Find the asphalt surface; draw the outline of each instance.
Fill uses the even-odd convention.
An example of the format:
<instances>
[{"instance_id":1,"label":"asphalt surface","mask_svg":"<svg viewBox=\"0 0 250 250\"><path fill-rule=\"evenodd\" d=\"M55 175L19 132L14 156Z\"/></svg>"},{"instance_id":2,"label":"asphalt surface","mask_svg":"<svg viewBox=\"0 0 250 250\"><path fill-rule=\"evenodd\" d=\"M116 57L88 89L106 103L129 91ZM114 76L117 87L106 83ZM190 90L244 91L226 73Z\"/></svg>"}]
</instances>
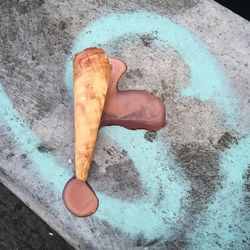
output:
<instances>
[{"instance_id":1,"label":"asphalt surface","mask_svg":"<svg viewBox=\"0 0 250 250\"><path fill-rule=\"evenodd\" d=\"M5 187L0 183L0 250L26 250L33 249L37 250L41 249L54 250L73 250L73 248L61 237L52 229L39 217L21 201Z\"/></svg>"}]
</instances>

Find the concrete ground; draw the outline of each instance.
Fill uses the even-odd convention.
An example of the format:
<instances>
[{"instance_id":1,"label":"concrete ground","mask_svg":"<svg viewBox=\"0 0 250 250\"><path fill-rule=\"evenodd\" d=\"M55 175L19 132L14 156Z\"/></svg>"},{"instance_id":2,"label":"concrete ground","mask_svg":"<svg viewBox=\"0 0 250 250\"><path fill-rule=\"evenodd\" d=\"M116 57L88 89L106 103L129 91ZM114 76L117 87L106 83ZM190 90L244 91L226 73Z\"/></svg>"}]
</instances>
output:
<instances>
[{"instance_id":1,"label":"concrete ground","mask_svg":"<svg viewBox=\"0 0 250 250\"><path fill-rule=\"evenodd\" d=\"M131 1L127 3L120 1L15 0L5 1L0 2L0 137L0 181L14 193L76 249L244 249L249 249L249 224L250 106L249 70L250 56L250 26L249 22L212 1L206 0ZM72 87L72 57L74 53L88 46L102 46L110 56L123 60L128 66L128 71L120 82L120 89L146 89L162 100L167 108L167 125L156 134L145 131L130 131L117 127L104 128L100 132L89 180L100 200L99 211L93 216L85 219L73 217L65 208L61 196L64 185L73 174L73 164L69 164L69 159L73 159L73 111L71 95Z\"/></svg>"}]
</instances>

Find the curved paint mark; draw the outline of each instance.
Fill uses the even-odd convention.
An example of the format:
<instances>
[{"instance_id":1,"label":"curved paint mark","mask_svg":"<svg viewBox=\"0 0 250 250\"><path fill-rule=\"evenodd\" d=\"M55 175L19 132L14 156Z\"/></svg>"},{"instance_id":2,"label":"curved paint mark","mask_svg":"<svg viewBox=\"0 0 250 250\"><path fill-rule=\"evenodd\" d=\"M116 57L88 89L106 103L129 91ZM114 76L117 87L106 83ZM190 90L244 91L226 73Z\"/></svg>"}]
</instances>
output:
<instances>
[{"instance_id":1,"label":"curved paint mark","mask_svg":"<svg viewBox=\"0 0 250 250\"><path fill-rule=\"evenodd\" d=\"M161 46L167 44L176 50L187 65L189 66L191 75L190 85L181 90L181 95L199 99L202 101L211 101L215 103L217 108L224 113L229 126L234 127L237 120L237 116L235 112L236 104L236 98L233 93L228 82L219 65L213 56L205 46L200 41L184 28L173 22L168 18L153 13L144 12L136 13L115 14L100 18L83 29L78 36L74 43L71 51L71 55L87 47L96 46L103 47L108 53L112 50L106 44L120 37L128 36L133 34L140 35L149 34L153 32L157 40L154 41L156 45ZM65 83L72 98L72 92L73 81L72 74L72 56L67 59L65 78ZM112 224L122 224L122 230L129 232L133 232L132 227L138 225L133 222L129 225L123 226L122 222L126 221L126 217L114 223L114 218L107 215L106 219ZM228 199L230 205L235 204L231 208L243 205L238 199ZM222 193L227 191L230 184L230 179L226 178L225 181L226 184L218 194ZM247 167L246 166L238 170L241 177ZM113 138L113 130L109 129L107 136ZM221 199L217 197L218 208L222 208ZM172 233L167 231L164 238L168 238ZM207 242L211 242L211 236L207 235ZM222 244L226 245L225 238L220 240ZM229 159L225 154L223 153L222 159ZM228 214L233 210L229 208L226 217L229 218ZM203 241L200 240L199 247L203 247ZM135 135L136 139L143 135L137 134ZM220 219L217 215L216 221L219 223ZM222 160L221 169L225 165ZM200 219L207 214L202 213ZM232 178L237 180L237 177L233 175ZM166 202L166 208L170 204ZM211 228L215 224L211 222ZM218 211L211 208L213 212ZM236 191L235 187L231 188ZM198 226L197 232L200 231ZM220 231L217 227L215 230ZM133 158L133 154L129 157ZM150 227L147 223L146 227ZM202 229L206 230L206 226ZM124 142L120 141L121 145ZM210 230L207 227L207 232ZM212 214L209 215L213 218ZM158 236L162 235L161 232ZM232 170L230 167L228 170Z\"/></svg>"},{"instance_id":2,"label":"curved paint mark","mask_svg":"<svg viewBox=\"0 0 250 250\"><path fill-rule=\"evenodd\" d=\"M64 186L68 179L73 173L70 169L59 165L51 154L47 153L42 153L37 149L42 142L36 135L27 125L13 106L11 101L6 94L4 88L0 82L0 117L4 121L6 126L10 128L14 140L20 145L22 149L32 161L36 167L36 173L40 175L41 179L45 180L48 183L53 183L56 192L62 192ZM54 181L50 176L55 176Z\"/></svg>"},{"instance_id":3,"label":"curved paint mark","mask_svg":"<svg viewBox=\"0 0 250 250\"><path fill-rule=\"evenodd\" d=\"M101 200L100 209L96 216L107 221L112 225L127 233L134 234L142 233L145 237L150 238L163 236L166 240L174 234L172 227L185 213L180 207L180 201L184 199L190 183L177 171L170 170L169 165L175 164L174 157L168 152L168 146L158 142L149 143L143 137L144 131L129 131L123 128L115 127L110 127L101 130L101 134L110 138L127 150L140 174L142 183L149 193L141 199L131 202L115 199L101 193L97 194ZM224 82L224 77L211 55L199 41L190 33L167 18L155 14L142 12L144 13L116 14L102 18L85 28L87 40L85 42L84 32L81 33L72 51L81 50L80 45L84 47L93 46L97 40L105 43L119 35L128 34L143 34L139 30L146 32L158 31L160 34L158 38L176 49L190 67L191 73L191 86L183 90L183 94L203 100L214 100L218 106L224 108L226 113L232 115L229 109L232 105L232 93ZM204 218L206 223L189 235L194 246L202 249L213 246L213 239L212 235L216 229L218 234L222 233L223 238L218 240L224 247L230 240L241 241L242 235L228 232L226 226L229 220L244 226L243 217L236 217L233 209L239 209L242 205L242 187L243 183L242 176L246 169L246 165L249 160L250 141L249 137L241 140L238 145L222 153L220 166L224 180L222 189L215 194L213 203L209 207L198 219L200 226ZM41 154L36 148L41 142L23 121L0 85L0 116L11 129L14 138L29 157L35 163L36 171L45 182L54 184L54 191L60 196L65 182L71 177L72 172L60 166L50 154ZM72 81L69 74L72 69L69 58L67 64L66 75L67 88L72 89ZM212 82L207 81L204 77L204 63L208 63ZM107 32L104 37L100 37L101 31L105 27ZM148 182L154 182L153 188L148 190ZM222 229L215 226L220 222L224 223ZM222 211L225 200L228 207ZM162 146L167 155L162 155ZM202 70L198 71L194 69L194 65ZM126 142L122 141L122 137L127 137ZM191 46L182 45L183 41ZM185 48L193 53L184 52ZM109 30L104 24L109 24ZM142 149L141 144L146 145ZM55 177L52 181L51 175ZM100 33L94 34L97 30ZM120 27L125 27L120 31ZM168 32L164 36L163 32ZM236 197L232 195L240 194ZM118 213L119 209L123 213ZM246 228L247 233L250 228ZM225 220L220 217L224 216Z\"/></svg>"},{"instance_id":4,"label":"curved paint mark","mask_svg":"<svg viewBox=\"0 0 250 250\"><path fill-rule=\"evenodd\" d=\"M112 133L112 140L120 145L123 149L127 150L129 155L133 161L140 175L142 184L146 188L147 195L136 201L126 201L111 197L100 192L97 194L100 201L100 205L95 217L106 220L114 226L130 234L138 234L143 233L146 238L154 238L172 232L171 227L179 218L183 216L184 211L181 211L181 205L180 201L186 197L188 186L188 181L180 174L168 168L169 165L175 164L169 152L167 155L162 155L162 150L166 150L166 146L158 142L148 142L143 136L146 131L132 131L119 127L108 127L101 129L101 135L110 136ZM13 106L0 83L0 115L11 130L14 140L18 142L22 149L35 164L36 168L36 172L44 182L52 184L54 189L55 193L61 196L65 183L74 175L70 169L60 166L51 154L40 153L37 148L42 142L26 124ZM120 139L126 137L126 141ZM145 218L150 219L150 223ZM174 197L171 193L175 193Z\"/></svg>"},{"instance_id":5,"label":"curved paint mark","mask_svg":"<svg viewBox=\"0 0 250 250\"><path fill-rule=\"evenodd\" d=\"M71 56L68 57L66 65L65 82L71 98L72 98L73 76L72 55L88 47L96 46L104 48L107 53L111 51L107 44L112 41L118 38L134 34L139 35L151 34L153 31L155 38L154 42L157 46L168 45L175 49L180 55L183 61L189 66L191 78L189 85L181 90L182 95L197 98L203 101L208 100L216 103L217 107L225 114L230 125L235 124L235 97L232 91L229 87L229 84L219 65L214 57L205 46L202 42L197 39L193 34L183 27L175 23L168 18L149 12L133 12L135 13L113 14L108 16L102 17L86 26L79 34L73 44L71 51Z\"/></svg>"},{"instance_id":6,"label":"curved paint mark","mask_svg":"<svg viewBox=\"0 0 250 250\"><path fill-rule=\"evenodd\" d=\"M179 219L185 216L185 212L181 208L181 201L187 197L187 192L189 188L189 182L182 174L178 172L178 166L174 160L174 158L169 151L167 145L157 141L149 142L144 138L145 130L136 131L128 130L121 127L107 127L101 131L101 134L109 138L118 144L121 148L126 150L128 154L139 174L139 177L147 194L135 201L128 201L119 199L115 199L99 193L98 196L100 200L100 206L95 216L106 221L121 230L133 235L138 234L142 234L147 238L152 239L156 237L163 236L170 237L173 233L173 227Z\"/></svg>"},{"instance_id":7,"label":"curved paint mark","mask_svg":"<svg viewBox=\"0 0 250 250\"><path fill-rule=\"evenodd\" d=\"M250 135L248 135L223 153L220 158L220 175L223 179L221 184L222 188L214 194L214 196L207 210L199 216L197 223L199 226L192 231L188 233L188 238L192 239L189 249L247 249L250 243L249 238L250 233L249 212L249 208L244 207L244 202L245 196L243 175L246 173L248 166L250 166Z\"/></svg>"}]
</instances>

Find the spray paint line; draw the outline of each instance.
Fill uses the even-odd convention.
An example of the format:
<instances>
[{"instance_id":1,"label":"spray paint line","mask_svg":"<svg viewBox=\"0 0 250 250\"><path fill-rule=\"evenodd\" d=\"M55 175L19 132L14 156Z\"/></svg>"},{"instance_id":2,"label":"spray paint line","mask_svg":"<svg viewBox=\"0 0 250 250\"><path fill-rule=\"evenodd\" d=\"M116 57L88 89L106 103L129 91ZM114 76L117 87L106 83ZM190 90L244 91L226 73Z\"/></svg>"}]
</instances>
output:
<instances>
[{"instance_id":1,"label":"spray paint line","mask_svg":"<svg viewBox=\"0 0 250 250\"><path fill-rule=\"evenodd\" d=\"M178 213L179 210L178 203L181 197L185 199L185 194L188 188L187 181L181 177L185 187L179 190L178 196L176 200L173 199L174 207L170 205L167 199L173 197L173 193L168 197L162 200L162 202L158 205L156 210L154 206L155 198L151 200L153 193L134 203L129 203L118 199L114 199L101 193L97 195L101 197L103 203L97 216L106 220L112 225L116 226L123 231L133 234L142 233L149 238L157 236L163 236L168 239L173 233L171 227L176 218L181 219L182 213ZM37 151L37 147L40 141L22 120L5 93L2 87L0 89L0 114L12 131L15 140L20 144L22 148L33 161L41 175L42 179L47 182L51 182L51 174L57 177L52 181L55 182L55 192L61 193L64 184L71 174L57 164L52 155L44 155ZM238 175L230 174L226 177L223 189L215 195L215 202L213 204L217 203L217 207L213 207L211 203L205 215L204 213L200 219L207 218L208 222L202 229L208 232L211 227L220 221L219 215L224 213L221 209L223 208L222 204L228 187L233 192L239 192L242 182L240 178L241 174L245 171L244 162L242 163ZM108 128L101 131L112 139L126 148L126 145L122 145L120 134L124 135L128 137L129 145L135 144L136 151L129 151L129 156L136 162L138 156L142 154L145 149L136 148L142 143L146 143L141 137L140 131L127 131L121 128ZM167 164L174 164L174 160L168 152L165 159L170 159L165 165L154 158L157 164L158 175L152 171L149 175L142 175L142 181L146 186L149 177L152 181L156 178L163 177L159 183L164 181L164 175L168 175L168 181L173 176L175 182L178 177L178 173L173 173L166 171ZM229 153L222 155L222 163L221 168L231 173L232 167L229 167L232 156L237 167L238 158L236 157L241 151L241 158L249 151L243 150L244 147L248 149L248 141L243 140L239 143L241 148L236 147ZM212 241L211 235L205 233L196 246L204 246L203 240L207 241L211 243ZM242 201L240 195L238 199L230 199L230 205L237 208ZM207 91L203 95L198 94L199 98L213 98L214 92L212 91L208 97L207 89L201 90L201 88L198 92ZM118 210L126 211L130 217L128 221L126 216L122 217L116 216ZM178 183L167 183L166 188L172 185L172 189L179 186ZM190 95L196 97L197 91L191 89ZM152 150L151 154L156 156L156 150L154 146L148 151ZM145 224L145 218L153 219L150 224ZM110 205L114 205L113 211L109 214ZM240 186L231 185L233 179ZM164 218L169 219L169 224L163 223ZM230 102L222 101L222 104L227 106ZM231 239L236 239L235 234L230 234ZM227 90L224 99L228 100ZM226 229L222 234L228 236ZM136 164L140 174L142 170ZM215 213L215 222L211 219ZM167 211L167 216L161 213ZM215 84L214 89L220 89L221 87L217 88ZM157 191L157 186L152 190ZM218 82L220 87L222 82ZM141 209L133 210L137 207ZM121 223L125 222L124 227ZM221 232L217 227L218 233ZM161 169L162 165L166 166ZM197 237L201 236L197 233ZM217 208L221 211L216 211ZM47 170L46 167L50 166ZM154 142L158 145L158 142Z\"/></svg>"},{"instance_id":2,"label":"spray paint line","mask_svg":"<svg viewBox=\"0 0 250 250\"><path fill-rule=\"evenodd\" d=\"M104 200L99 194L100 204L101 204L96 214L97 217L107 220L110 224L128 233L135 234L142 233L148 238L159 237L159 235L171 235L168 229L172 227L177 218L184 216L184 211L179 212L181 200L186 196L189 185L188 180L182 181L182 184L176 180L180 179L177 174L170 176L168 165L171 161L177 167L178 165L168 153L164 157L159 157L160 153L154 148L152 148L153 144L146 141L143 137L143 132L139 131L127 131L123 129L112 128L111 130L107 128L105 135L112 140L116 141L121 148L126 149L140 175L140 178L148 194L134 204L118 200L113 201L105 196ZM157 15L146 13L137 13L135 14L117 14L106 17L92 23L85 28L76 39L71 50L72 55L82 50L87 47L96 46L103 46L110 41L125 35L134 33L139 34L150 33L156 29L160 39L169 40L165 36L166 30L161 29L163 21L173 33L177 26L172 22ZM71 55L67 60L65 76L65 83L71 99L73 95L72 58ZM157 197L160 189L159 185L163 186L165 195L161 203L156 206L154 201ZM178 50L181 49L175 46L181 42L177 39L169 43ZM190 34L180 27L180 36L190 36ZM161 165L166 166L164 171L161 170ZM150 225L144 218L150 218ZM123 217L117 213L122 210ZM150 143L151 150L146 149ZM149 159L145 159L145 155L149 155ZM156 18L153 24L148 24ZM164 152L166 152L167 145L166 144ZM155 143L160 145L160 141ZM164 208L160 208L162 203ZM109 51L107 47L104 50ZM130 149L133 144L133 150ZM148 182L151 182L151 188ZM122 138L126 138L125 142ZM153 178L156 174L157 178ZM157 213L153 212L157 209ZM167 225L164 221L168 221ZM119 133L114 133L119 130ZM169 180L174 179L174 182Z\"/></svg>"},{"instance_id":3,"label":"spray paint line","mask_svg":"<svg viewBox=\"0 0 250 250\"><path fill-rule=\"evenodd\" d=\"M77 52L87 47L94 46L101 46L108 52L112 51L107 45L108 42L113 41L118 38L133 34L140 35L154 33L157 39L154 41L156 45L161 46L166 44L174 48L189 67L191 74L190 85L181 90L181 95L201 99L199 100L214 102L219 109L224 113L229 126L234 127L237 120L237 115L235 112L237 102L228 82L218 63L209 51L200 41L184 28L173 22L168 18L153 13L143 12L135 13L115 14L100 18L83 29L78 36L73 45L71 52L72 55ZM239 186L242 187L242 176L247 166L243 164L239 170L238 175L231 175L231 179L224 176L225 187L216 194L215 203L211 204L206 212L201 215L199 220L206 218L209 223L202 228L198 226L192 242L195 242L195 237L199 237L199 229L203 230L207 232L216 230L226 236L220 241L224 246L227 232L225 229L226 221L224 221L224 228L213 227L217 224L221 222L219 215L223 214L223 195L228 192L229 186L232 192L239 193L239 197L242 195L241 188L231 186L232 179L238 182ZM66 65L65 82L71 97L72 97L72 88L73 84L72 73L72 58L68 57ZM229 219L233 208L242 206L242 200L229 198L227 201L232 206L228 208L226 218ZM205 233L198 244L199 248L204 248L205 242L211 243L212 237L209 233ZM221 167L221 171L226 169L224 161L231 161L230 154L223 153ZM106 135L110 138L114 137L112 130ZM232 164L226 171L233 171ZM112 224L112 217L105 218ZM241 145L247 146L246 142L242 140ZM241 148L236 148L235 151L241 153ZM127 224L127 230L132 232ZM217 214L213 220L213 213ZM130 227L136 226L133 222ZM232 237L236 240L242 238ZM213 204L218 204L215 209ZM133 159L133 154L129 156ZM232 161L237 165L237 161ZM122 221L118 220L117 224ZM140 136L139 133L135 137ZM167 236L171 234L169 231ZM241 223L243 221L237 220Z\"/></svg>"},{"instance_id":4,"label":"spray paint line","mask_svg":"<svg viewBox=\"0 0 250 250\"><path fill-rule=\"evenodd\" d=\"M70 55L72 55L88 47L94 46L103 47L108 53L112 50L107 45L109 42L122 37L134 34L139 35L151 34L153 31L156 38L153 42L159 46L168 45L175 49L180 55L183 61L189 66L191 75L189 86L181 90L181 95L199 99L203 101L208 100L214 102L217 106L226 116L229 125L234 125L236 120L235 105L235 98L234 94L230 88L227 80L215 58L201 41L185 28L177 24L170 19L164 16L149 12L135 12L133 13L114 14L102 17L86 26L79 34L73 44ZM67 88L72 99L73 73L72 56L69 56L66 63L65 82Z\"/></svg>"},{"instance_id":5,"label":"spray paint line","mask_svg":"<svg viewBox=\"0 0 250 250\"><path fill-rule=\"evenodd\" d=\"M134 235L143 234L145 238L152 239L161 236L168 238L172 236L173 232L173 225L175 225L177 220L185 216L185 212L181 206L181 200L185 199L190 186L189 181L180 173L170 169L179 169L173 157L167 149L167 145L162 144L156 141L151 143L144 139L144 135L145 131L132 131L119 127L107 127L101 131L102 135L106 136L117 143L121 148L126 150L139 174L139 177L145 189L147 194L140 199L134 202L130 202L118 199L115 200L109 197L99 194L100 202L100 207L95 215L101 219L105 219L107 222L125 232ZM163 148L166 155L162 154ZM159 197L161 197L159 202Z\"/></svg>"},{"instance_id":6,"label":"spray paint line","mask_svg":"<svg viewBox=\"0 0 250 250\"><path fill-rule=\"evenodd\" d=\"M215 242L219 242L222 246L226 246L233 240L238 239L239 250L242 245L242 230L245 230L249 236L250 230L247 217L240 217L238 212L241 208L243 196L242 189L243 181L242 177L250 161L250 135L240 141L230 149L224 152L221 157L221 174L224 178L223 189L216 193L214 201L209 207L206 213L199 218L200 227L188 235L192 239L192 246L201 249L205 249L215 247ZM180 218L181 214L173 214L172 211L178 211L179 206L178 202L183 195L185 187L178 193L176 188L181 182L185 184L186 180L174 173L166 176L166 169L162 169L156 174L148 171L149 176L143 176L148 180L153 181L157 178L161 178L166 181L164 188L165 194L169 199L163 199L156 212L153 214L155 198L150 202L145 196L143 202L137 201L133 204L127 202L112 198L101 193L97 193L101 200L100 210L97 215L100 218L109 221L110 216L114 216L114 220L113 224L125 223L125 227L130 234L145 233L145 237L150 238L163 235L168 239L174 233L170 227L176 218ZM36 149L41 142L22 120L20 116L5 93L3 88L0 84L0 116L11 129L14 138L21 146L23 150L34 163L43 180L49 183L53 183L54 190L56 194L61 195L65 182L71 177L72 173L58 164L51 155L41 153ZM101 134L112 133L115 142L122 144L120 135L125 136L130 139L123 145L125 149L129 149L130 145L137 145L136 154L132 151L128 150L131 157L135 162L139 156L137 166L143 166L139 164L143 155L140 146L143 141L143 131L131 131L118 127L111 127L102 129ZM239 231L228 232L228 226L231 222L239 227ZM158 146L155 142L152 147L148 141L148 150L152 150L153 154L158 151L161 152L160 148L154 148ZM130 215L128 220L127 213L120 213L120 211L129 211ZM156 162L157 168L161 169L160 162ZM175 200L173 198L173 193L180 197ZM164 157L161 155L156 156L151 160L156 161L159 156ZM165 168L169 164L173 164L173 162L165 162ZM110 204L115 207L110 213ZM219 240L215 238L218 234L221 236ZM168 223L163 223L162 218L164 218ZM139 168L140 175L143 168ZM170 178L175 181L169 183ZM140 140L137 140L136 132ZM157 192L157 186L153 187ZM153 223L147 223L148 219ZM149 170L151 167L146 163ZM137 227L134 222L139 223ZM53 180L50 176L54 176ZM170 207L171 203L174 207ZM146 231L142 230L142 226Z\"/></svg>"},{"instance_id":7,"label":"spray paint line","mask_svg":"<svg viewBox=\"0 0 250 250\"><path fill-rule=\"evenodd\" d=\"M221 184L223 188L216 192L210 205L206 212L200 215L197 222L199 226L193 231L188 233L188 237L192 239L190 246L190 249L228 249L232 248L235 249L248 249L250 242L248 236L250 235L249 210L244 204L245 195L243 175L245 174L250 163L250 135L249 135L239 141L237 145L233 145L230 149L226 150L221 156L220 163L220 174L223 179Z\"/></svg>"},{"instance_id":8,"label":"spray paint line","mask_svg":"<svg viewBox=\"0 0 250 250\"><path fill-rule=\"evenodd\" d=\"M18 142L22 149L30 158L37 168L37 172L41 177L41 178L46 180L47 183L53 183L54 187L57 192L62 192L64 186L68 179L68 176L72 176L72 172L69 169L62 166L59 166L51 154L42 153L37 149L42 142L35 134L27 125L13 106L11 101L6 94L4 88L0 82L0 116L3 120L5 122L6 126L10 128L13 136L14 140ZM55 180L52 179L51 176L55 176Z\"/></svg>"},{"instance_id":9,"label":"spray paint line","mask_svg":"<svg viewBox=\"0 0 250 250\"><path fill-rule=\"evenodd\" d=\"M175 164L172 160L172 156L166 157L161 154L161 150L166 147L157 142L150 143L143 137L144 131L132 131L118 127L110 127L101 129L101 134L109 137L123 149L127 150L129 155L134 162L141 176L142 183L149 194L134 202L130 202L110 197L100 192L97 194L100 201L100 206L97 213L93 216L107 221L116 227L127 233L134 235L142 233L148 238L155 238L168 232L170 236L172 225L185 213L181 209L181 205L180 201L185 198L188 188L188 182L184 177L166 167L170 164ZM40 152L37 148L42 142L26 124L13 106L0 83L0 116L5 122L6 126L10 127L14 139L18 142L22 149L32 161L36 168L36 172L44 182L53 184L54 191L56 195L61 196L65 183L72 177L73 173L67 168L59 165L51 154L45 154ZM161 183L165 196L156 206L157 198L160 194L158 184ZM152 222L148 224L145 218L149 218ZM150 157L145 157L146 152ZM175 191L175 196L170 194ZM124 141L120 138L128 138ZM151 184L149 190L149 181ZM167 225L164 221L168 221ZM157 214L155 211L157 207Z\"/></svg>"}]
</instances>

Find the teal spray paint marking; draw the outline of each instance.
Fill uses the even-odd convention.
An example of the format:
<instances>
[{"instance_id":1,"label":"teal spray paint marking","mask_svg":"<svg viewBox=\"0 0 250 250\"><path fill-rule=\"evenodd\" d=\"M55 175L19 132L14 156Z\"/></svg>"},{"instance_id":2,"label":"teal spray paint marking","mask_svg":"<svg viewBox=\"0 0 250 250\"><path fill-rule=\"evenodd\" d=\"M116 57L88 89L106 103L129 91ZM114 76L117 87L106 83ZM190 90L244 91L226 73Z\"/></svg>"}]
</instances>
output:
<instances>
[{"instance_id":1,"label":"teal spray paint marking","mask_svg":"<svg viewBox=\"0 0 250 250\"><path fill-rule=\"evenodd\" d=\"M102 129L101 134L110 138L126 150L140 173L143 186L147 189L149 182L156 180L153 189L149 191L149 195L131 203L110 197L101 193L98 194L101 204L96 216L106 220L112 225L127 233L133 234L142 233L148 238L164 236L165 240L175 233L171 229L176 218L180 219L185 213L179 209L180 200L184 198L190 184L180 175L167 169L170 164L175 164L174 158L167 152L164 157L159 154L161 147L169 148L157 142L150 143L143 139L143 131L129 131L125 129L116 127ZM165 17L150 13L132 13L126 14L113 15L102 18L88 26L80 35L73 46L72 53L86 47L95 45L96 40L105 44L109 41L125 34L141 34L157 30L160 34L158 38L176 49L191 69L191 79L190 86L182 91L182 94L203 100L214 100L217 105L230 115L232 93L224 82L224 77L215 61L206 49L187 31ZM15 140L19 142L22 148L34 162L38 168L44 181L51 182L51 174L55 175L55 192L61 192L64 184L71 174L57 164L51 155L44 156L36 150L40 141L32 131L21 121L19 116L1 87L0 92L0 115L12 130ZM244 162L240 163L236 176L230 172L233 168L230 162L234 162L238 166L238 155L245 155L249 146L247 139L239 142L240 147L235 147L231 151L223 153L221 167L222 171L228 171L224 181L224 187L215 196L215 202L208 208L207 213L203 214L200 219L207 218L208 223L202 228L195 230L196 234L190 237L198 237L197 248L204 248L206 242L213 242L210 233L220 220L220 214L224 215L224 211L217 211L222 208L223 198L229 191L237 193L242 185L241 177L245 170ZM208 68L211 79L217 80L209 84L202 73L194 72L194 65L201 69L204 62L211 64ZM72 58L68 58L65 77L68 89L72 89ZM237 199L226 197L231 207L236 208L242 203L240 195ZM165 197L157 204L156 198L159 193L159 184L163 184ZM221 231L217 227L217 232L232 239L236 239L234 234L229 234L224 227ZM184 52L185 47L180 44L184 41L190 45L187 49L195 53ZM232 211L229 206L225 218L231 218ZM147 173L143 171L143 166L140 162L152 170ZM105 28L105 23L107 34L101 37L102 33L97 31ZM222 245L226 245L225 238L218 240ZM144 152L149 153L149 159L144 159ZM209 234L198 234L200 229ZM184 183L181 188L178 178ZM232 180L239 185L231 185ZM120 138L128 138L125 142ZM126 214L122 217L120 211ZM93 33L84 33L89 30ZM131 144L135 150L131 150ZM45 159L46 165L42 163ZM124 216L128 214L129 219ZM125 29L120 30L120 26ZM141 148L141 144L146 145ZM170 179L175 180L170 183ZM162 222L166 218L166 223ZM164 35L163 31L168 33ZM150 223L146 223L150 219Z\"/></svg>"},{"instance_id":2,"label":"teal spray paint marking","mask_svg":"<svg viewBox=\"0 0 250 250\"><path fill-rule=\"evenodd\" d=\"M84 48L96 46L98 47L102 46L107 52L111 51L107 43L121 37L132 34L142 35L154 32L154 36L157 38L154 42L157 46L168 45L175 49L180 55L184 62L189 66L191 78L189 86L184 88L181 92L184 96L188 96L193 98L197 98L203 101L208 100L216 103L218 108L225 113L230 126L235 123L235 99L234 95L229 87L229 84L215 59L206 47L190 32L183 27L175 23L168 18L155 14L147 12L116 14L103 17L91 23L84 28L77 37L74 43L71 51L71 56L84 49ZM72 98L73 75L72 56L67 59L65 78L65 83Z\"/></svg>"},{"instance_id":3,"label":"teal spray paint marking","mask_svg":"<svg viewBox=\"0 0 250 250\"><path fill-rule=\"evenodd\" d=\"M145 131L132 131L119 127L110 127L101 129L101 136L108 136L123 149L127 151L140 175L141 181L147 193L148 194L136 201L128 201L122 200L108 196L100 192L97 195L100 201L100 205L95 217L106 220L114 226L132 235L143 233L146 238L153 238L166 234L171 236L171 230L172 226L180 217L184 216L184 211L181 211L181 205L180 201L185 198L188 188L188 181L184 179L182 175L175 171L168 169L168 166L175 164L173 158L170 154L164 155L161 154L162 150L166 150L166 146L156 141L151 143L144 138ZM41 153L36 149L41 143L40 139L27 126L13 106L6 94L2 86L0 84L0 115L4 120L7 126L10 127L14 138L20 145L22 149L35 164L42 180L47 183L53 183L55 193L61 196L65 184L72 176L72 172L68 169L61 166L56 162L52 155ZM164 195L164 198L158 199ZM174 197L171 193L175 193ZM121 139L126 137L126 140Z\"/></svg>"},{"instance_id":4,"label":"teal spray paint marking","mask_svg":"<svg viewBox=\"0 0 250 250\"><path fill-rule=\"evenodd\" d=\"M249 238L250 232L249 213L249 209L244 203L245 196L243 175L246 173L247 168L250 164L250 135L249 135L239 141L237 145L234 145L223 153L220 158L220 175L223 179L221 185L223 188L216 192L209 207L205 212L201 214L198 220L199 227L188 233L188 237L192 239L191 249L248 249L244 247L249 246L250 242ZM229 245L233 242L233 247Z\"/></svg>"},{"instance_id":5,"label":"teal spray paint marking","mask_svg":"<svg viewBox=\"0 0 250 250\"><path fill-rule=\"evenodd\" d=\"M191 76L189 86L182 89L181 94L187 97L197 98L203 101L207 101L214 102L219 110L225 114L229 126L234 127L237 120L235 112L236 104L236 99L225 76L216 60L206 47L191 33L168 18L153 13L144 12L136 13L115 14L103 17L93 22L81 31L74 43L71 52L72 55L88 47L101 45L108 53L112 50L107 44L115 39L133 34L141 35L153 33L158 38L154 41L157 46L168 45L175 49L180 55L183 60L189 67ZM230 185L230 179L225 178L226 185L219 193L216 199L218 208L217 210L211 206L210 210L213 212L218 211L221 213L225 212L225 216L228 220L234 208L243 205L238 199L227 198L230 205L235 205L223 211L220 210L222 199L218 197L220 193L228 193L228 187L238 192L238 188ZM71 97L72 97L73 78L72 57L67 58L65 78L65 82ZM237 176L242 176L247 166L243 164L239 169L239 175L233 175L231 176L237 183L242 184ZM210 225L202 229L208 232L211 228L215 228L216 224L220 222L218 214L215 220L210 220ZM222 157L221 169L226 169L224 160L230 161L231 157L224 153ZM198 243L199 247L203 247L204 241L211 243L212 237L208 235ZM130 221L129 226L124 225L125 231L132 232L131 228L137 224ZM221 232L224 236L230 233L222 228L219 231L216 226L216 230ZM226 237L220 239L222 246L227 244ZM110 139L114 136L111 129L107 135ZM112 224L113 218L107 215L107 220ZM136 131L135 138L139 138L140 134ZM241 153L242 148L237 148L235 151ZM232 171L232 165L230 165L228 171ZM166 201L166 208L171 203ZM202 214L200 218L207 216L206 214ZM207 218L214 218L211 214ZM121 223L125 220L121 220L116 223ZM135 166L140 163L135 161ZM121 138L127 138L120 134ZM145 176L141 175L142 181ZM243 140L242 145L246 145ZM133 154L129 156L133 159ZM173 192L170 196L175 196ZM223 225L227 225L226 220ZM120 139L119 143L123 143ZM236 165L238 161L234 161ZM198 227L197 232L200 232Z\"/></svg>"},{"instance_id":6,"label":"teal spray paint marking","mask_svg":"<svg viewBox=\"0 0 250 250\"><path fill-rule=\"evenodd\" d=\"M100 207L96 213L96 217L107 220L112 225L130 234L142 234L149 239L162 236L169 237L173 234L172 229L178 219L182 218L186 214L181 209L181 200L186 198L189 187L189 182L181 174L176 171L170 170L174 168L178 169L178 166L174 160L173 156L169 152L166 145L156 141L152 142L148 142L144 137L145 131L133 131L118 127L108 127L102 130L102 135L106 136L118 144L121 148L126 150L139 174L141 181L146 193L142 198L131 202L124 200L117 199L115 200L109 197L100 195ZM167 153L164 156L162 153L163 151Z\"/></svg>"},{"instance_id":7,"label":"teal spray paint marking","mask_svg":"<svg viewBox=\"0 0 250 250\"><path fill-rule=\"evenodd\" d=\"M41 153L37 148L42 142L35 134L27 125L22 119L21 117L14 107L12 103L6 94L3 87L0 82L0 117L11 130L14 140L18 142L22 149L29 157L33 161L35 166L37 167L36 172L39 173L42 179L46 180L47 183L53 183L55 188L55 192L62 192L63 188L69 177L73 174L69 169L58 165L52 155L47 153Z\"/></svg>"}]
</instances>

